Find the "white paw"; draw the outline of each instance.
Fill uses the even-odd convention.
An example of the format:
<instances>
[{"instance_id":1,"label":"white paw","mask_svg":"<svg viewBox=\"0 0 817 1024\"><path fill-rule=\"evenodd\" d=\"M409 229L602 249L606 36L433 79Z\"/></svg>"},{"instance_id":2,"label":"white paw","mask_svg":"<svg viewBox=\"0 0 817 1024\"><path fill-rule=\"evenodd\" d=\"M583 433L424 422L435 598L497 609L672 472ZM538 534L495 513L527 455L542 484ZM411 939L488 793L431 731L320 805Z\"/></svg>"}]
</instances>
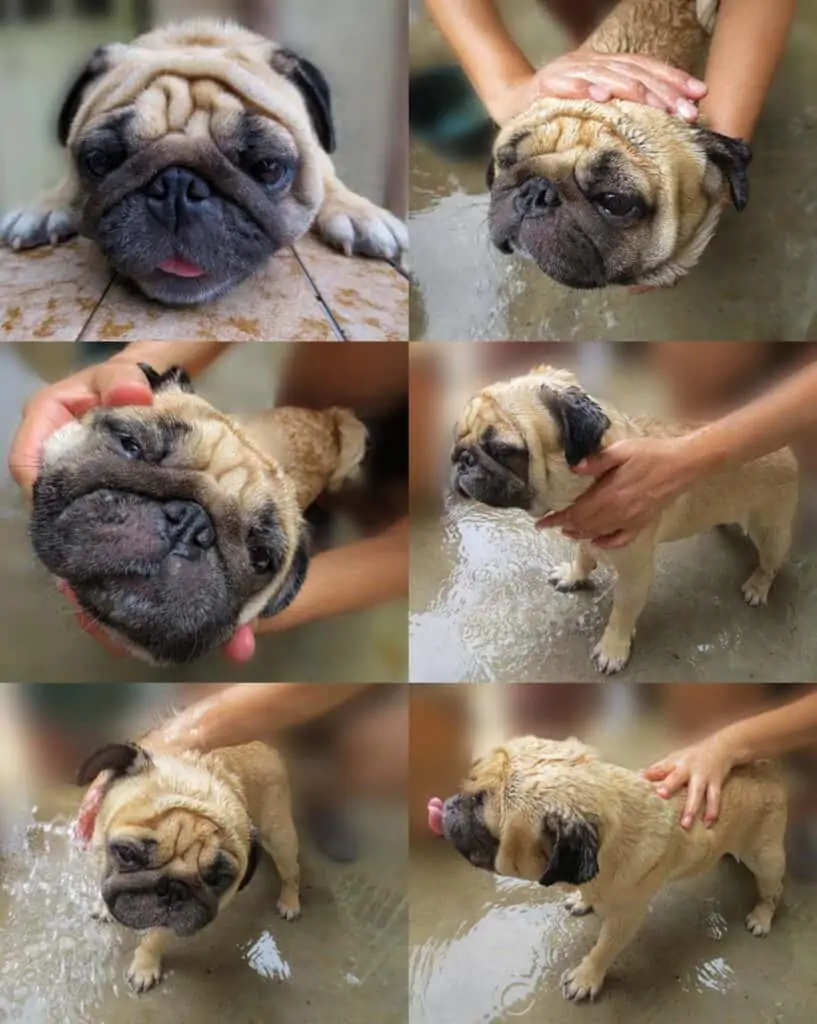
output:
<instances>
[{"instance_id":1,"label":"white paw","mask_svg":"<svg viewBox=\"0 0 817 1024\"><path fill-rule=\"evenodd\" d=\"M585 577L580 577L575 574L571 563L562 563L551 571L548 576L549 583L553 585L558 592L568 592L583 588L587 588L592 585L590 579Z\"/></svg>"},{"instance_id":2,"label":"white paw","mask_svg":"<svg viewBox=\"0 0 817 1024\"><path fill-rule=\"evenodd\" d=\"M759 909L757 907L747 915L745 921L747 930L755 937L764 937L769 934L771 926L771 913L768 908L763 907Z\"/></svg>"},{"instance_id":3,"label":"white paw","mask_svg":"<svg viewBox=\"0 0 817 1024\"><path fill-rule=\"evenodd\" d=\"M409 240L407 227L396 216L364 198L353 194L343 197L327 197L316 218L316 230L326 242L347 255L358 254L398 262L401 256L408 250Z\"/></svg>"},{"instance_id":4,"label":"white paw","mask_svg":"<svg viewBox=\"0 0 817 1024\"><path fill-rule=\"evenodd\" d=\"M286 900L282 897L277 901L276 908L279 915L285 920L292 921L300 917L301 909L299 902L296 900Z\"/></svg>"},{"instance_id":5,"label":"white paw","mask_svg":"<svg viewBox=\"0 0 817 1024\"><path fill-rule=\"evenodd\" d=\"M76 225L72 214L65 210L34 206L12 211L5 215L0 222L0 241L9 247L16 250L50 244L55 245L67 240L77 233Z\"/></svg>"},{"instance_id":6,"label":"white paw","mask_svg":"<svg viewBox=\"0 0 817 1024\"><path fill-rule=\"evenodd\" d=\"M772 581L772 577L767 573L761 569L757 569L747 581L742 585L742 590L746 603L753 607L765 606L768 600L768 596Z\"/></svg>"},{"instance_id":7,"label":"white paw","mask_svg":"<svg viewBox=\"0 0 817 1024\"><path fill-rule=\"evenodd\" d=\"M565 907L571 915L579 917L584 916L592 912L592 906L584 901L580 892L569 894L565 900Z\"/></svg>"},{"instance_id":8,"label":"white paw","mask_svg":"<svg viewBox=\"0 0 817 1024\"><path fill-rule=\"evenodd\" d=\"M592 659L599 672L606 674L613 674L622 670L626 665L629 659L632 645L630 641L624 642L603 637L601 641L593 648Z\"/></svg>"},{"instance_id":9,"label":"white paw","mask_svg":"<svg viewBox=\"0 0 817 1024\"><path fill-rule=\"evenodd\" d=\"M137 951L126 973L126 979L130 987L137 993L144 993L153 988L162 979L162 970L161 961L157 959L148 959L140 956Z\"/></svg>"},{"instance_id":10,"label":"white paw","mask_svg":"<svg viewBox=\"0 0 817 1024\"><path fill-rule=\"evenodd\" d=\"M566 970L561 977L561 987L563 996L568 999L578 1001L588 999L593 1000L598 994L604 982L604 974L598 972L583 961L575 968Z\"/></svg>"}]
</instances>

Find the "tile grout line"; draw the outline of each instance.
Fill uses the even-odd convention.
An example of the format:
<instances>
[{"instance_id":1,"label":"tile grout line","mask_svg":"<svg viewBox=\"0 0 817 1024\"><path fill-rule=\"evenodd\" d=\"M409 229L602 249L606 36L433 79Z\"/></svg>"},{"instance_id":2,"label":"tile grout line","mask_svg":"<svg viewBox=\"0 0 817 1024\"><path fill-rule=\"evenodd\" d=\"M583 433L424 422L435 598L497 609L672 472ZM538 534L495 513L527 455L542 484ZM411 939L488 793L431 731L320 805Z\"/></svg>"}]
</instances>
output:
<instances>
[{"instance_id":1,"label":"tile grout line","mask_svg":"<svg viewBox=\"0 0 817 1024\"><path fill-rule=\"evenodd\" d=\"M337 337L337 341L344 342L349 340L334 315L331 309L308 270L302 259L294 246L290 248L300 268L310 285L317 300L321 306L331 326Z\"/></svg>"}]
</instances>

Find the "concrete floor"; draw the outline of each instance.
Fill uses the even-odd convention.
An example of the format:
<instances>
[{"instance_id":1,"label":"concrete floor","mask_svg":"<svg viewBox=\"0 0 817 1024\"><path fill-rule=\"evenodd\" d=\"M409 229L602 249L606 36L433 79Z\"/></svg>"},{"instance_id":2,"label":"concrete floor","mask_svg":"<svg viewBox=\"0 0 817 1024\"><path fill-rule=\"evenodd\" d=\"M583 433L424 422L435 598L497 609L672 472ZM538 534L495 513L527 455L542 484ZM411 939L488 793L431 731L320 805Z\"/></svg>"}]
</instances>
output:
<instances>
[{"instance_id":1,"label":"concrete floor","mask_svg":"<svg viewBox=\"0 0 817 1024\"><path fill-rule=\"evenodd\" d=\"M559 992L560 974L583 957L597 938L599 923L595 917L571 918L562 905L564 894L512 879L501 879L475 870L444 842L432 839L413 845L410 870L410 1024L508 1024L519 1019L557 1024L617 1024L621 1021L673 1024L691 1020L706 1024L740 1020L752 1024L807 1024L814 1019L813 1006L817 988L813 968L813 939L817 922L817 888L787 877L783 903L767 940L755 939L744 929L743 918L754 902L753 881L743 867L727 859L708 875L673 884L658 895L640 932L617 960L596 1003L573 1006ZM617 739L618 755L610 758L633 768L642 767L668 749L659 729L644 743L640 728L627 727Z\"/></svg>"},{"instance_id":2,"label":"concrete floor","mask_svg":"<svg viewBox=\"0 0 817 1024\"><path fill-rule=\"evenodd\" d=\"M412 297L412 337L437 340L568 339L648 340L717 338L722 339L811 340L817 337L817 206L811 171L817 151L817 0L802 0L782 67L771 90L755 137L750 203L741 216L729 209L697 268L673 288L633 296L618 288L587 292L572 290L553 282L527 262L499 254L489 245L484 172L488 161L453 163L415 139L411 151L412 265L416 281ZM502 5L515 35L534 63L540 64L566 50L564 37L531 0L506 0ZM413 21L412 60L415 68L452 60L425 18Z\"/></svg>"},{"instance_id":3,"label":"concrete floor","mask_svg":"<svg viewBox=\"0 0 817 1024\"><path fill-rule=\"evenodd\" d=\"M403 814L362 813L364 855L353 866L330 863L308 847L302 852L303 918L293 923L282 922L275 910L279 881L265 857L250 887L236 897L217 920L195 938L175 941L166 958L167 975L156 989L140 997L132 993L123 979L137 936L118 925L97 923L90 918L96 887L97 866L91 856L75 847L69 836L69 824L79 802L75 791L57 790L44 794L22 841L0 853L0 1018L7 1024L212 1024L229 1020L242 1024L324 1024L327 1020L397 1024L406 1020L406 844Z\"/></svg>"},{"instance_id":4,"label":"concrete floor","mask_svg":"<svg viewBox=\"0 0 817 1024\"><path fill-rule=\"evenodd\" d=\"M401 601L258 639L257 656L249 663L241 666L228 661L218 652L184 668L154 668L133 659L112 657L77 627L73 614L56 591L46 570L37 562L27 536L27 512L19 490L8 475L5 457L19 422L23 404L43 383L59 379L79 367L76 362L82 349L73 345L30 344L0 346L0 445L4 454L0 468L0 609L6 638L16 638L0 649L0 680L64 682L175 681L223 681L225 675L235 681L404 681L407 671L406 601ZM202 394L224 410L237 413L261 410L273 402L286 344L240 345L228 353L197 381Z\"/></svg>"}]
</instances>

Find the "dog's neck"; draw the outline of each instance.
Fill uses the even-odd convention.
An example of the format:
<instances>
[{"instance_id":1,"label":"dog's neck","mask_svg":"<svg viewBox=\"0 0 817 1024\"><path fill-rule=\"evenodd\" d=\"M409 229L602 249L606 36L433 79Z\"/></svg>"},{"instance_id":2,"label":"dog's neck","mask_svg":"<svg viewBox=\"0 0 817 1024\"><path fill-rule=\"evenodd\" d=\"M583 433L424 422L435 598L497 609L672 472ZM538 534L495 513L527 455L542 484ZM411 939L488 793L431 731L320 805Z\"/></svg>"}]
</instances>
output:
<instances>
[{"instance_id":1,"label":"dog's neck","mask_svg":"<svg viewBox=\"0 0 817 1024\"><path fill-rule=\"evenodd\" d=\"M605 53L635 53L651 57L691 73L698 70L714 21L719 0L621 0L588 39L583 47Z\"/></svg>"}]
</instances>

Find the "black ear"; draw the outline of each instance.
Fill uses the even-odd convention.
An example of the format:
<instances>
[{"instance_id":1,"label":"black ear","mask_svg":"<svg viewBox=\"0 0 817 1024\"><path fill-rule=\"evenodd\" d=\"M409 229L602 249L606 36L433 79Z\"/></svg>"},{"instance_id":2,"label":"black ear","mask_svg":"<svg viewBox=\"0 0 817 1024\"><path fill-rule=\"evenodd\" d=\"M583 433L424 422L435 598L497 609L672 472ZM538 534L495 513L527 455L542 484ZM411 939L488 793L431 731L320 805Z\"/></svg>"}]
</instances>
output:
<instances>
[{"instance_id":1,"label":"black ear","mask_svg":"<svg viewBox=\"0 0 817 1024\"><path fill-rule=\"evenodd\" d=\"M729 185L731 197L736 210L741 211L747 206L749 195L748 166L752 158L752 151L750 145L742 139L724 135L705 128L697 129L698 139L702 142L707 158L718 167L725 177Z\"/></svg>"},{"instance_id":2,"label":"black ear","mask_svg":"<svg viewBox=\"0 0 817 1024\"><path fill-rule=\"evenodd\" d=\"M109 51L108 46L101 46L94 50L88 62L72 84L60 110L57 123L57 133L61 146L66 146L72 123L82 102L87 87L110 68Z\"/></svg>"},{"instance_id":3,"label":"black ear","mask_svg":"<svg viewBox=\"0 0 817 1024\"><path fill-rule=\"evenodd\" d=\"M240 891L248 885L255 873L259 862L261 849L257 830L253 827L251 832L247 866L243 877L236 891Z\"/></svg>"},{"instance_id":4,"label":"black ear","mask_svg":"<svg viewBox=\"0 0 817 1024\"><path fill-rule=\"evenodd\" d=\"M271 66L295 85L303 96L315 131L323 149L328 153L334 153L336 146L336 140L331 105L331 93L329 85L324 75L314 64L290 50L284 48L276 51L271 60Z\"/></svg>"},{"instance_id":5,"label":"black ear","mask_svg":"<svg viewBox=\"0 0 817 1024\"><path fill-rule=\"evenodd\" d=\"M287 576L281 587L259 614L261 618L271 617L285 609L295 599L303 584L309 567L309 550L310 542L308 532L304 530Z\"/></svg>"},{"instance_id":6,"label":"black ear","mask_svg":"<svg viewBox=\"0 0 817 1024\"><path fill-rule=\"evenodd\" d=\"M598 452L604 434L610 426L610 421L599 405L586 393L576 386L563 391L555 390L545 385L541 388L541 399L560 427L567 465L575 466L584 458Z\"/></svg>"},{"instance_id":7,"label":"black ear","mask_svg":"<svg viewBox=\"0 0 817 1024\"><path fill-rule=\"evenodd\" d=\"M190 377L184 368L176 366L171 367L164 373L160 374L149 365L145 363L138 363L139 368L143 373L154 393L176 390L187 393L193 393L194 391Z\"/></svg>"},{"instance_id":8,"label":"black ear","mask_svg":"<svg viewBox=\"0 0 817 1024\"><path fill-rule=\"evenodd\" d=\"M587 883L598 874L599 839L597 826L582 818L567 817L553 812L543 818L543 829L551 843L551 852L547 868L540 880L540 884L546 886L561 882L576 885Z\"/></svg>"},{"instance_id":9,"label":"black ear","mask_svg":"<svg viewBox=\"0 0 817 1024\"><path fill-rule=\"evenodd\" d=\"M77 785L82 786L89 785L101 771L112 770L115 777L138 774L152 764L152 760L149 754L141 747L134 743L112 744L104 747L91 754L82 765L77 774Z\"/></svg>"}]
</instances>

